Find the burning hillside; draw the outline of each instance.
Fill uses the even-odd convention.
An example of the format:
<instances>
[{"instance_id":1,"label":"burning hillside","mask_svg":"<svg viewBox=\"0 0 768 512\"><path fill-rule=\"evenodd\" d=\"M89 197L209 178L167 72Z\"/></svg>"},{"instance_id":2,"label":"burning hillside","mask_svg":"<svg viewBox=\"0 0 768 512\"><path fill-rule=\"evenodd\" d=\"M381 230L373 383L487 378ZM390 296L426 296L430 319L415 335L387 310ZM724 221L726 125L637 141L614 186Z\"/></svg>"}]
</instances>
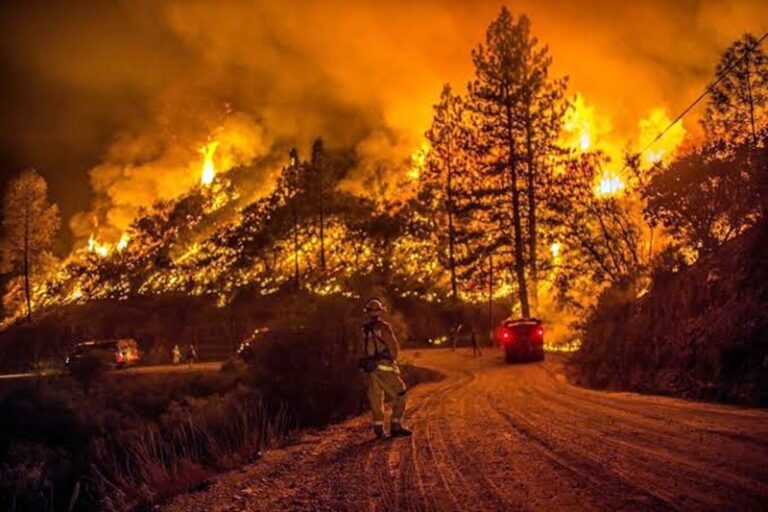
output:
<instances>
[{"instance_id":1,"label":"burning hillside","mask_svg":"<svg viewBox=\"0 0 768 512\"><path fill-rule=\"evenodd\" d=\"M354 297L368 289L361 284L367 275L387 275L389 283L404 296L416 295L428 300L443 300L449 293L439 236L425 235L435 230L434 222L418 206L419 189L427 186L423 170L431 155L426 142L404 166L400 198L394 202L375 192L386 187L386 183L369 182L370 197L362 197L339 189L354 169L356 160L346 151L321 149L307 159L287 156L271 190L260 195L238 185L238 177L245 173L276 174L254 165L254 149L262 142L259 132L235 130L243 125L225 120L181 167L186 175L178 184L183 193L138 210L131 219L111 216L112 224L93 226L86 245L76 250L33 288L33 307L42 308L97 299L125 299L139 296L181 293L209 297L222 306L243 290L266 295L296 284L318 294L340 294ZM628 174L618 160L621 150L612 142L616 136L596 119L595 111L579 94L569 105L561 138L562 147L573 155L590 154L595 150L606 154L606 169L594 175L592 185L595 198L614 195L624 190ZM467 269L467 285L461 286L460 296L467 301L487 301L488 277L483 269ZM569 252L564 241L553 241L548 265L552 269L539 283L542 301L551 291L564 255ZM497 299L509 297L516 289L508 267L497 268L492 296ZM130 172L162 172L153 162ZM554 175L566 173L564 163L552 168ZM322 200L324 209L321 221L318 203ZM321 268L321 245L325 260ZM674 155L674 145L665 150Z\"/></svg>"},{"instance_id":2,"label":"burning hillside","mask_svg":"<svg viewBox=\"0 0 768 512\"><path fill-rule=\"evenodd\" d=\"M417 135L421 122L416 115L408 127L388 108L354 105L355 87L345 99L321 97L300 115L290 109L301 106L305 88L296 80L293 96L261 100L249 95L232 103L218 98L233 94L232 83L221 89L227 94L212 94L210 85L222 85L216 73L211 84L180 81L162 92L143 128L124 130L89 174L95 198L90 208L75 215L69 222L77 236L75 250L61 260L40 259L24 281L12 280L5 298L8 323L35 309L44 310L64 304L168 294L201 295L223 307L241 293L270 295L284 288L357 297L376 290L433 301L481 302L515 298L512 314L544 316L565 321L593 305L601 288L629 279L647 281L652 259L669 241L651 221L646 202L648 182L687 149L706 139L687 137L688 122L673 123L661 103L643 108L629 123L626 112L610 112L556 73L558 57L534 36L531 20L503 9L470 56L476 72L465 91L455 91L447 85L435 105L428 129ZM256 62L228 40L208 33L194 37L214 62L244 65L243 87ZM186 35L201 12L172 10L178 30ZM329 113L341 114L349 130L325 123Z\"/></svg>"}]
</instances>

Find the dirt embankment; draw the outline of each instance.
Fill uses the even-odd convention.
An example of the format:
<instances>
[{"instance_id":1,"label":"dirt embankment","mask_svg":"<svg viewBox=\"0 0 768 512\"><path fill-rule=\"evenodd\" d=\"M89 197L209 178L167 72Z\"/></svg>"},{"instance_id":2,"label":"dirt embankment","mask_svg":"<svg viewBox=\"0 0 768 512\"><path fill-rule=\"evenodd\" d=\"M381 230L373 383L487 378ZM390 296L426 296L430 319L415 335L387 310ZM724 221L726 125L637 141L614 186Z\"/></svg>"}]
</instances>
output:
<instances>
[{"instance_id":1,"label":"dirt embankment","mask_svg":"<svg viewBox=\"0 0 768 512\"><path fill-rule=\"evenodd\" d=\"M640 300L632 302L621 297L624 292L616 289L604 295L597 312L588 323L581 352L574 358L572 368L575 379L580 384L601 388L622 389L756 405L768 405L768 233L755 230L730 243L721 250L679 273L656 279L650 292Z\"/></svg>"}]
</instances>

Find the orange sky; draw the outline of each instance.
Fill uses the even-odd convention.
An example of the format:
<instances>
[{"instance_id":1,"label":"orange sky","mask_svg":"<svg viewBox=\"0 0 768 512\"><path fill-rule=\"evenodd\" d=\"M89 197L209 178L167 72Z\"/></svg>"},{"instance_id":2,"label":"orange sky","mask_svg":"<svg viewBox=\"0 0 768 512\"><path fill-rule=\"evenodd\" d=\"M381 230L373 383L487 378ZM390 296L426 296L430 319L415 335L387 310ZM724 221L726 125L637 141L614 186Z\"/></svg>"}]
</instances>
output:
<instances>
[{"instance_id":1,"label":"orange sky","mask_svg":"<svg viewBox=\"0 0 768 512\"><path fill-rule=\"evenodd\" d=\"M306 147L314 135L323 135L330 145L356 145L365 157L395 158L415 148L430 119L431 108L446 80L460 90L472 74L470 53L503 3L499 2L373 2L357 1L207 2L138 0L129 2L48 2L4 4L0 24L3 34L0 63L10 80L3 87L3 125L0 131L0 156L6 174L34 164L50 181L54 199L62 203L65 216L83 208L84 201L114 202L110 189L129 188L142 203L165 193L159 165L187 172L185 159L199 158L199 142L220 121L226 102L257 140L240 159L262 158L297 140ZM747 1L547 1L507 2L513 14L528 13L535 34L552 48L555 73L570 75L570 93L579 91L621 136L636 137L638 121L660 106L672 114L684 107L711 78L719 53L745 30L760 33L768 29L768 3ZM93 168L107 169L100 174L88 173Z\"/></svg>"}]
</instances>

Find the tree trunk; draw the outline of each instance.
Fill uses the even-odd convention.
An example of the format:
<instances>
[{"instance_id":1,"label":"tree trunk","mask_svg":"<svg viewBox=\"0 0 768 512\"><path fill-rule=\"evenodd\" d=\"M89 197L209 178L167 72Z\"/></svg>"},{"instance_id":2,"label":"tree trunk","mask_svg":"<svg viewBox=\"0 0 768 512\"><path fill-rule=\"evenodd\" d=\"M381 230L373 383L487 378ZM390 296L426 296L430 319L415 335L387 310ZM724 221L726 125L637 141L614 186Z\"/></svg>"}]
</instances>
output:
<instances>
[{"instance_id":1,"label":"tree trunk","mask_svg":"<svg viewBox=\"0 0 768 512\"><path fill-rule=\"evenodd\" d=\"M457 282L455 264L455 234L453 220L453 202L452 179L452 171L450 165L447 174L447 203L448 225L449 247L449 264L452 296L453 300L457 300L458 296L457 291Z\"/></svg>"},{"instance_id":2,"label":"tree trunk","mask_svg":"<svg viewBox=\"0 0 768 512\"><path fill-rule=\"evenodd\" d=\"M527 132L526 136L527 150L527 188L528 210L528 244L530 263L531 295L534 310L538 310L538 279L537 256L537 237L536 200L535 179L536 175L535 158L533 150L533 140L532 125L530 117L530 111L527 111L526 126Z\"/></svg>"},{"instance_id":3,"label":"tree trunk","mask_svg":"<svg viewBox=\"0 0 768 512\"><path fill-rule=\"evenodd\" d=\"M749 49L746 56L746 77L748 96L748 100L750 119L753 148L756 148L758 144L754 108L754 101L751 83Z\"/></svg>"},{"instance_id":4,"label":"tree trunk","mask_svg":"<svg viewBox=\"0 0 768 512\"><path fill-rule=\"evenodd\" d=\"M321 268L324 275L326 271L326 258L324 244L324 203L322 194L321 190L320 201L320 252Z\"/></svg>"},{"instance_id":5,"label":"tree trunk","mask_svg":"<svg viewBox=\"0 0 768 512\"><path fill-rule=\"evenodd\" d=\"M31 297L30 274L30 269L28 253L25 247L24 262L24 284L26 301L27 317L27 321L31 324L33 320L32 315Z\"/></svg>"},{"instance_id":6,"label":"tree trunk","mask_svg":"<svg viewBox=\"0 0 768 512\"><path fill-rule=\"evenodd\" d=\"M30 229L30 223L29 206L25 203L24 232L23 265L25 298L26 300L27 320L30 324L33 322L31 300L30 271L30 249L29 245Z\"/></svg>"},{"instance_id":7,"label":"tree trunk","mask_svg":"<svg viewBox=\"0 0 768 512\"><path fill-rule=\"evenodd\" d=\"M517 182L518 175L517 170L516 154L514 144L512 124L511 108L508 103L506 106L508 145L508 161L511 183L511 195L513 214L513 227L515 260L514 269L517 278L518 290L522 316L526 318L530 316L530 309L528 301L528 296L525 272L524 249L521 220L520 203L520 193Z\"/></svg>"},{"instance_id":8,"label":"tree trunk","mask_svg":"<svg viewBox=\"0 0 768 512\"><path fill-rule=\"evenodd\" d=\"M320 257L321 269L324 275L326 271L326 259L324 243L324 222L325 218L324 203L324 190L323 183L322 166L318 165L317 174L319 193L319 214L320 228L319 232L320 238Z\"/></svg>"},{"instance_id":9,"label":"tree trunk","mask_svg":"<svg viewBox=\"0 0 768 512\"><path fill-rule=\"evenodd\" d=\"M293 201L293 222L294 226L293 233L294 248L295 280L295 286L298 291L301 287L300 279L299 258L298 230L298 216L296 204L296 199L294 196Z\"/></svg>"},{"instance_id":10,"label":"tree trunk","mask_svg":"<svg viewBox=\"0 0 768 512\"><path fill-rule=\"evenodd\" d=\"M494 314L493 293L494 281L493 264L493 260L492 255L489 255L489 289L488 293L489 307L489 335L492 346L494 343Z\"/></svg>"}]
</instances>

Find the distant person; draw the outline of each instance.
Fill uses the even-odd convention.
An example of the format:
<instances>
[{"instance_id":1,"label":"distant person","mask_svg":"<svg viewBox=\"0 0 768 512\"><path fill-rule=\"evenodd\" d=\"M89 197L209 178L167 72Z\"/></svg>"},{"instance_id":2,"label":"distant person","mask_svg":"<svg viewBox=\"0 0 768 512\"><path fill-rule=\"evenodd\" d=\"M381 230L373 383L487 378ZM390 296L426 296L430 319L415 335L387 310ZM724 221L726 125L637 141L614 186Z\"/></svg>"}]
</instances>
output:
<instances>
[{"instance_id":1,"label":"distant person","mask_svg":"<svg viewBox=\"0 0 768 512\"><path fill-rule=\"evenodd\" d=\"M181 350L178 344L173 345L172 353L172 357L173 365L179 365L181 362L182 357Z\"/></svg>"},{"instance_id":2,"label":"distant person","mask_svg":"<svg viewBox=\"0 0 768 512\"><path fill-rule=\"evenodd\" d=\"M482 356L481 348L480 347L476 333L474 327L471 331L471 343L473 351L473 355L476 356Z\"/></svg>"},{"instance_id":3,"label":"distant person","mask_svg":"<svg viewBox=\"0 0 768 512\"><path fill-rule=\"evenodd\" d=\"M460 332L461 331L463 326L459 322L456 326L452 331L451 335L452 341L452 351L456 350L458 340Z\"/></svg>"},{"instance_id":4,"label":"distant person","mask_svg":"<svg viewBox=\"0 0 768 512\"><path fill-rule=\"evenodd\" d=\"M363 325L364 347L365 356L360 361L360 367L367 373L367 393L373 416L374 435L381 440L385 436L383 403L385 395L392 404L392 414L390 422L390 436L409 436L413 433L403 426L402 422L406 406L406 387L400 376L400 371L397 361L399 353L399 345L391 325L382 319L382 315L386 311L381 301L377 299L370 299L366 305L364 310L369 320Z\"/></svg>"},{"instance_id":5,"label":"distant person","mask_svg":"<svg viewBox=\"0 0 768 512\"><path fill-rule=\"evenodd\" d=\"M197 353L194 345L189 343L187 351L187 359L188 363L190 366L196 362L197 360Z\"/></svg>"}]
</instances>

